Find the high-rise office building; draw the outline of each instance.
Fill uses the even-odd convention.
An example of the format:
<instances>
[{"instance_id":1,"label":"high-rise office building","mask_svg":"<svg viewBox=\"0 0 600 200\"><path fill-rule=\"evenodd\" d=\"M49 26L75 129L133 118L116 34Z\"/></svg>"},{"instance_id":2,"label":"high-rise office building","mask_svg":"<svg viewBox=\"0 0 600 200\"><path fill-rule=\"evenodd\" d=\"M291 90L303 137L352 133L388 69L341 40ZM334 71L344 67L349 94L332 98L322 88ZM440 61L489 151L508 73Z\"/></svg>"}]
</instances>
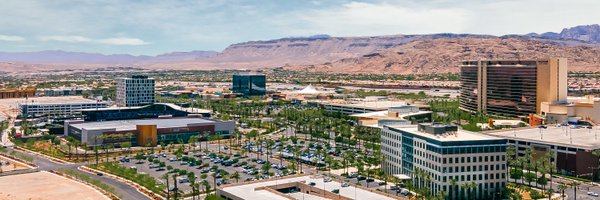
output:
<instances>
[{"instance_id":1,"label":"high-rise office building","mask_svg":"<svg viewBox=\"0 0 600 200\"><path fill-rule=\"evenodd\" d=\"M402 179L412 179L413 183L421 188L429 188L429 194L436 195L443 191L447 192L447 199L493 199L493 195L502 190L505 186L507 179L506 150L507 140L491 136L459 130L456 126L446 124L428 123L423 123L416 125L383 126L381 137L381 149L383 156L382 169L387 173ZM466 192L465 183L475 186L468 195Z\"/></svg>"},{"instance_id":2,"label":"high-rise office building","mask_svg":"<svg viewBox=\"0 0 600 200\"><path fill-rule=\"evenodd\" d=\"M235 93L239 93L245 96L258 96L266 94L266 77L264 74L250 73L240 73L238 74L234 74L232 78L232 91Z\"/></svg>"},{"instance_id":3,"label":"high-rise office building","mask_svg":"<svg viewBox=\"0 0 600 200\"><path fill-rule=\"evenodd\" d=\"M155 80L144 75L134 75L127 78L121 78L117 80L117 100L116 102L118 106L126 107L135 106L141 106L150 104L154 103Z\"/></svg>"},{"instance_id":4,"label":"high-rise office building","mask_svg":"<svg viewBox=\"0 0 600 200\"><path fill-rule=\"evenodd\" d=\"M552 58L550 59L528 60L485 60L465 61L460 65L461 73L460 108L466 111L475 112L514 117L519 116L526 116L533 113L540 113L541 102L565 102L567 94L567 60L562 58Z\"/></svg>"}]
</instances>

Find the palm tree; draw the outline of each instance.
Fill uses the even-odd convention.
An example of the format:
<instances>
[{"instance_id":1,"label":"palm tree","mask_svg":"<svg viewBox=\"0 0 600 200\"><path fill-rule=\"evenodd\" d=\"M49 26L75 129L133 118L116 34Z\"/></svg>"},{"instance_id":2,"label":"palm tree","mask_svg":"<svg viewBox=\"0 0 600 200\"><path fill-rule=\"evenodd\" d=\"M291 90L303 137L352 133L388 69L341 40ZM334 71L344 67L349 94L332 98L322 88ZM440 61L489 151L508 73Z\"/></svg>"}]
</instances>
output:
<instances>
[{"instance_id":1,"label":"palm tree","mask_svg":"<svg viewBox=\"0 0 600 200\"><path fill-rule=\"evenodd\" d=\"M205 188L206 193L208 194L210 192L211 188L211 186L207 180L203 180L203 184Z\"/></svg>"},{"instance_id":2,"label":"palm tree","mask_svg":"<svg viewBox=\"0 0 600 200\"><path fill-rule=\"evenodd\" d=\"M467 199L471 199L469 197L473 198L472 194L472 190L476 188L476 183L471 181L472 182L467 182L463 183L462 187L464 188L467 195Z\"/></svg>"},{"instance_id":3,"label":"palm tree","mask_svg":"<svg viewBox=\"0 0 600 200\"><path fill-rule=\"evenodd\" d=\"M422 174L421 170L418 168L416 168L413 172L413 178L415 183L413 185L417 191L421 188L420 185ZM418 199L419 199L419 192L416 192L415 198Z\"/></svg>"},{"instance_id":4,"label":"palm tree","mask_svg":"<svg viewBox=\"0 0 600 200\"><path fill-rule=\"evenodd\" d=\"M73 140L73 146L75 147L76 161L80 160L79 159L78 146L79 148L80 142L77 140Z\"/></svg>"},{"instance_id":5,"label":"palm tree","mask_svg":"<svg viewBox=\"0 0 600 200\"><path fill-rule=\"evenodd\" d=\"M564 191L568 188L567 185L564 184L564 183L560 183L562 184L558 185L558 188L561 193L561 196L563 200L564 200L565 194L564 196Z\"/></svg>"},{"instance_id":6,"label":"palm tree","mask_svg":"<svg viewBox=\"0 0 600 200\"><path fill-rule=\"evenodd\" d=\"M299 158L300 152L300 148L298 146L294 146L293 151L294 156L297 164L299 167L300 172L298 173L302 173L302 163L300 161L300 156Z\"/></svg>"},{"instance_id":7,"label":"palm tree","mask_svg":"<svg viewBox=\"0 0 600 200\"><path fill-rule=\"evenodd\" d=\"M574 199L576 200L577 198L577 188L580 184L579 182L573 181L569 184L573 187L574 193Z\"/></svg>"},{"instance_id":8,"label":"palm tree","mask_svg":"<svg viewBox=\"0 0 600 200\"><path fill-rule=\"evenodd\" d=\"M450 194L450 199L453 199L454 196L457 196L458 198L458 193L456 189L457 184L457 180L455 179L450 178L449 180L450 186L450 192L449 196Z\"/></svg>"},{"instance_id":9,"label":"palm tree","mask_svg":"<svg viewBox=\"0 0 600 200\"><path fill-rule=\"evenodd\" d=\"M221 135L219 133L215 133L216 139L218 143L218 153L221 153L221 147L220 149L221 145L220 141L221 139Z\"/></svg>"},{"instance_id":10,"label":"palm tree","mask_svg":"<svg viewBox=\"0 0 600 200\"><path fill-rule=\"evenodd\" d=\"M73 142L73 138L72 137L68 137L67 140L66 144L68 147L68 158L71 159L71 150Z\"/></svg>"},{"instance_id":11,"label":"palm tree","mask_svg":"<svg viewBox=\"0 0 600 200\"><path fill-rule=\"evenodd\" d=\"M551 200L552 195L554 192L555 191L551 188L550 188L546 191L548 195L548 200Z\"/></svg>"},{"instance_id":12,"label":"palm tree","mask_svg":"<svg viewBox=\"0 0 600 200\"><path fill-rule=\"evenodd\" d=\"M190 183L191 183L192 191L192 196L194 200L195 200L196 189L195 188L196 181L196 177L194 173L193 172L189 172L187 175L187 177Z\"/></svg>"},{"instance_id":13,"label":"palm tree","mask_svg":"<svg viewBox=\"0 0 600 200\"><path fill-rule=\"evenodd\" d=\"M436 200L445 200L448 194L446 191L441 191L433 198Z\"/></svg>"},{"instance_id":14,"label":"palm tree","mask_svg":"<svg viewBox=\"0 0 600 200\"><path fill-rule=\"evenodd\" d=\"M217 183L216 185L217 180L216 175L217 177L217 172L212 173L211 175L213 179L213 184L215 187L216 190Z\"/></svg>"},{"instance_id":15,"label":"palm tree","mask_svg":"<svg viewBox=\"0 0 600 200\"><path fill-rule=\"evenodd\" d=\"M93 147L95 154L96 167L97 165L98 167L99 157L98 155L99 153L98 150L99 152L98 146L95 146Z\"/></svg>"},{"instance_id":16,"label":"palm tree","mask_svg":"<svg viewBox=\"0 0 600 200\"><path fill-rule=\"evenodd\" d=\"M383 179L385 184L384 185L384 190L386 194L387 192L387 185L389 184L387 184L390 179L390 176L386 174L383 170L380 170L379 172L379 176L383 178L381 179Z\"/></svg>"},{"instance_id":17,"label":"palm tree","mask_svg":"<svg viewBox=\"0 0 600 200\"><path fill-rule=\"evenodd\" d=\"M235 179L237 184L238 182L239 184L240 175L238 171L234 172L231 176L231 178Z\"/></svg>"},{"instance_id":18,"label":"palm tree","mask_svg":"<svg viewBox=\"0 0 600 200\"><path fill-rule=\"evenodd\" d=\"M166 184L167 188L166 186L167 192L166 190L167 200L171 199L170 198L170 193L169 189L170 191L169 180L169 176L168 172L166 173L160 177L166 180Z\"/></svg>"},{"instance_id":19,"label":"palm tree","mask_svg":"<svg viewBox=\"0 0 600 200\"><path fill-rule=\"evenodd\" d=\"M178 188L177 183L178 185L177 178L177 174L175 173L176 174L172 174L172 178L174 183L174 189L173 187L174 195L174 199L178 199Z\"/></svg>"},{"instance_id":20,"label":"palm tree","mask_svg":"<svg viewBox=\"0 0 600 200\"><path fill-rule=\"evenodd\" d=\"M269 159L269 155L272 148L274 144L274 141L270 139L268 139L267 142L266 146L267 150L266 154L267 156L266 161L270 160Z\"/></svg>"},{"instance_id":21,"label":"palm tree","mask_svg":"<svg viewBox=\"0 0 600 200\"><path fill-rule=\"evenodd\" d=\"M282 154L283 150L283 142L280 142L280 144L277 150L279 151L279 156L280 164L278 165L283 166L283 158Z\"/></svg>"},{"instance_id":22,"label":"palm tree","mask_svg":"<svg viewBox=\"0 0 600 200\"><path fill-rule=\"evenodd\" d=\"M109 144L105 146L106 160L106 162L109 162L109 151L110 149L114 149L114 145L113 144Z\"/></svg>"},{"instance_id":23,"label":"palm tree","mask_svg":"<svg viewBox=\"0 0 600 200\"><path fill-rule=\"evenodd\" d=\"M87 157L88 157L87 154L87 149L88 145L87 142L84 142L80 145L82 145L84 152L84 157L85 161L84 162L88 160Z\"/></svg>"},{"instance_id":24,"label":"palm tree","mask_svg":"<svg viewBox=\"0 0 600 200\"><path fill-rule=\"evenodd\" d=\"M509 145L506 150L507 156L507 164L506 162L507 169L507 173L509 176L510 178L510 167L515 168L514 163L516 154L516 150L515 146L511 145ZM516 180L515 181L516 183Z\"/></svg>"},{"instance_id":25,"label":"palm tree","mask_svg":"<svg viewBox=\"0 0 600 200\"><path fill-rule=\"evenodd\" d=\"M332 163L334 161L333 157L329 155L324 151L325 159L326 163L327 161L327 166L328 174L331 175Z\"/></svg>"}]
</instances>

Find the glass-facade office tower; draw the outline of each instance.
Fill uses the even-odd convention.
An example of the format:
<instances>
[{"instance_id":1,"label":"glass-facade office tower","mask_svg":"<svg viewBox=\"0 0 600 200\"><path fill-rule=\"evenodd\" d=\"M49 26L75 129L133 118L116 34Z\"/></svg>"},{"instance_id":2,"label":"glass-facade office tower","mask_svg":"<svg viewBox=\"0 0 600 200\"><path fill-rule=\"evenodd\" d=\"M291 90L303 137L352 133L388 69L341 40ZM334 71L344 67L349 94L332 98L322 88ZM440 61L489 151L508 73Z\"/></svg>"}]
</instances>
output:
<instances>
[{"instance_id":1,"label":"glass-facade office tower","mask_svg":"<svg viewBox=\"0 0 600 200\"><path fill-rule=\"evenodd\" d=\"M540 113L540 106L542 102L562 102L566 101L567 88L567 63L566 59L551 58L553 59L527 60L487 60L465 61L460 65L461 73L460 108L466 111L488 113L486 114L514 117Z\"/></svg>"},{"instance_id":2,"label":"glass-facade office tower","mask_svg":"<svg viewBox=\"0 0 600 200\"><path fill-rule=\"evenodd\" d=\"M420 188L428 188L430 194L435 195L446 191L446 199L494 199L494 195L503 190L506 185L507 179L506 150L507 140L490 136L460 130L455 126L443 124L422 123L418 125L383 126L381 137L381 151L383 155L382 168L387 174L411 179L413 183ZM468 194L464 183L475 185Z\"/></svg>"},{"instance_id":3,"label":"glass-facade office tower","mask_svg":"<svg viewBox=\"0 0 600 200\"><path fill-rule=\"evenodd\" d=\"M155 80L146 76L142 75L134 75L127 78L123 78L117 79L117 92L116 101L117 105L122 107L141 106L155 103L154 102Z\"/></svg>"},{"instance_id":4,"label":"glass-facade office tower","mask_svg":"<svg viewBox=\"0 0 600 200\"><path fill-rule=\"evenodd\" d=\"M236 93L240 93L246 96L258 96L266 94L266 76L262 74L246 73L242 73L238 74L234 74L232 80L232 91Z\"/></svg>"}]
</instances>

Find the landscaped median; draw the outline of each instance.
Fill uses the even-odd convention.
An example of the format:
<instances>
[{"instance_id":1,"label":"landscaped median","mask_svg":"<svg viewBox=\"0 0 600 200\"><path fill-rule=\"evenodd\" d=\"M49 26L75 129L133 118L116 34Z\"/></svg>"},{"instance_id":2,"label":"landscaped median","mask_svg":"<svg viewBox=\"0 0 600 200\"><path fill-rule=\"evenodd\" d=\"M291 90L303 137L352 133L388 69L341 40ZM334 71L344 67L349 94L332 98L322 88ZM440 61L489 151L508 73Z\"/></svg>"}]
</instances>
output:
<instances>
[{"instance_id":1,"label":"landscaped median","mask_svg":"<svg viewBox=\"0 0 600 200\"><path fill-rule=\"evenodd\" d=\"M54 157L44 154L35 151L29 150L29 149L17 146L16 146L13 148L23 151L43 157L57 163L62 164L74 164L71 162L69 162L59 158Z\"/></svg>"},{"instance_id":2,"label":"landscaped median","mask_svg":"<svg viewBox=\"0 0 600 200\"><path fill-rule=\"evenodd\" d=\"M165 190L165 186L159 185L157 181L152 177L146 174L138 174L128 168L124 167L112 162L102 163L99 167L94 164L89 166L82 166L78 169L85 171L95 174L100 173L125 183L135 188L139 191L144 194L151 199L161 200L164 199L163 193Z\"/></svg>"},{"instance_id":3,"label":"landscaped median","mask_svg":"<svg viewBox=\"0 0 600 200\"><path fill-rule=\"evenodd\" d=\"M5 156L13 159L18 160L29 165L33 167L35 166L33 163L33 157L23 153L15 151L10 151L7 149L3 147L0 147L0 154L5 155Z\"/></svg>"},{"instance_id":4,"label":"landscaped median","mask_svg":"<svg viewBox=\"0 0 600 200\"><path fill-rule=\"evenodd\" d=\"M98 180L93 179L87 175L83 174L71 169L62 168L56 171L52 171L53 173L78 181L86 184L101 192L110 198L114 200L116 200L120 199L115 193L115 189L105 184Z\"/></svg>"}]
</instances>

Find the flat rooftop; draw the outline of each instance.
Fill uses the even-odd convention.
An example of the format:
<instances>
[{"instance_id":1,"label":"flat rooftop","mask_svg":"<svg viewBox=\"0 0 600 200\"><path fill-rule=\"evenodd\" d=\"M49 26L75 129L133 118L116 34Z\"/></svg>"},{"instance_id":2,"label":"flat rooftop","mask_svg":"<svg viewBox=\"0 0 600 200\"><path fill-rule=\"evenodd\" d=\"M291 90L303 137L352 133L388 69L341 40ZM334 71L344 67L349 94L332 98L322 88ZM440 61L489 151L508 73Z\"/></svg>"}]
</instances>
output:
<instances>
[{"instance_id":1,"label":"flat rooftop","mask_svg":"<svg viewBox=\"0 0 600 200\"><path fill-rule=\"evenodd\" d=\"M391 107L404 106L408 104L404 101L366 101L364 102L358 102L338 103L324 103L324 105L339 106L345 107L360 108L370 109L377 110L385 110Z\"/></svg>"},{"instance_id":2,"label":"flat rooftop","mask_svg":"<svg viewBox=\"0 0 600 200\"><path fill-rule=\"evenodd\" d=\"M579 148L592 150L595 149L600 149L600 131L599 129L573 128L566 126L557 127L555 126L548 126L547 129L534 128L516 129L497 131L489 131L484 133L486 134L509 139L533 142L545 144ZM599 138L595 138L598 133Z\"/></svg>"},{"instance_id":3,"label":"flat rooftop","mask_svg":"<svg viewBox=\"0 0 600 200\"><path fill-rule=\"evenodd\" d=\"M404 131L420 136L444 142L463 141L475 141L494 140L503 139L501 138L484 134L467 131L460 129L455 133L449 133L437 135L419 131L417 125L400 125L396 126L386 126L388 127Z\"/></svg>"},{"instance_id":4,"label":"flat rooftop","mask_svg":"<svg viewBox=\"0 0 600 200\"><path fill-rule=\"evenodd\" d=\"M38 103L42 104L45 103L49 104L64 103L69 103L90 102L98 102L95 100L93 100L85 98L81 96L60 96L56 97L40 97L20 98L0 99L0 103L4 103L11 104L15 105L20 103L24 104L25 103L31 104L34 103L34 104Z\"/></svg>"},{"instance_id":5,"label":"flat rooftop","mask_svg":"<svg viewBox=\"0 0 600 200\"><path fill-rule=\"evenodd\" d=\"M25 98L18 98L0 99L0 112L1 112L13 118L17 116L18 114L17 110L20 103L28 102L29 103L33 102L48 103L70 103L75 102L90 101L95 102L95 100L91 100L84 98L81 96L60 96L58 97L31 97L27 99Z\"/></svg>"},{"instance_id":6,"label":"flat rooftop","mask_svg":"<svg viewBox=\"0 0 600 200\"><path fill-rule=\"evenodd\" d=\"M308 195L300 193L296 193L284 194L284 197L266 190L255 190L255 188L295 182L304 182L308 185L311 181L315 183L315 188L323 189L327 191L331 191L335 189L339 189L339 195L349 198L354 199L377 200L393 200L394 198L352 186L346 187L341 187L341 183L334 181L325 183L322 177L308 175L304 176L294 177L279 179L274 179L271 181L257 181L239 185L226 186L221 189L242 199L278 200L289 200L287 197L294 199L309 199L313 200L327 199L325 198L313 195Z\"/></svg>"},{"instance_id":7,"label":"flat rooftop","mask_svg":"<svg viewBox=\"0 0 600 200\"><path fill-rule=\"evenodd\" d=\"M376 112L372 112L355 114L349 115L352 117L360 117L369 118L388 119L396 119L403 118L409 116L425 114L432 113L432 111L421 111L403 114L400 114L399 117L389 117L388 114L390 112L386 111L374 111Z\"/></svg>"},{"instance_id":8,"label":"flat rooftop","mask_svg":"<svg viewBox=\"0 0 600 200\"><path fill-rule=\"evenodd\" d=\"M194 114L201 113L211 113L212 111L204 109L194 108L186 108L170 103L153 103L155 104L166 105L174 109L183 111ZM109 111L128 110L132 110L141 109L151 105L144 105L146 106L141 106L121 107L115 107L117 106L102 108L81 109L81 111Z\"/></svg>"},{"instance_id":9,"label":"flat rooftop","mask_svg":"<svg viewBox=\"0 0 600 200\"><path fill-rule=\"evenodd\" d=\"M130 120L111 121L95 122L76 124L71 124L72 127L79 129L93 130L112 129L116 129L116 131L120 131L135 130L137 125L157 125L157 128L167 128L186 127L190 124L214 124L215 121L208 120L200 118L171 118L167 119L152 119Z\"/></svg>"}]
</instances>

